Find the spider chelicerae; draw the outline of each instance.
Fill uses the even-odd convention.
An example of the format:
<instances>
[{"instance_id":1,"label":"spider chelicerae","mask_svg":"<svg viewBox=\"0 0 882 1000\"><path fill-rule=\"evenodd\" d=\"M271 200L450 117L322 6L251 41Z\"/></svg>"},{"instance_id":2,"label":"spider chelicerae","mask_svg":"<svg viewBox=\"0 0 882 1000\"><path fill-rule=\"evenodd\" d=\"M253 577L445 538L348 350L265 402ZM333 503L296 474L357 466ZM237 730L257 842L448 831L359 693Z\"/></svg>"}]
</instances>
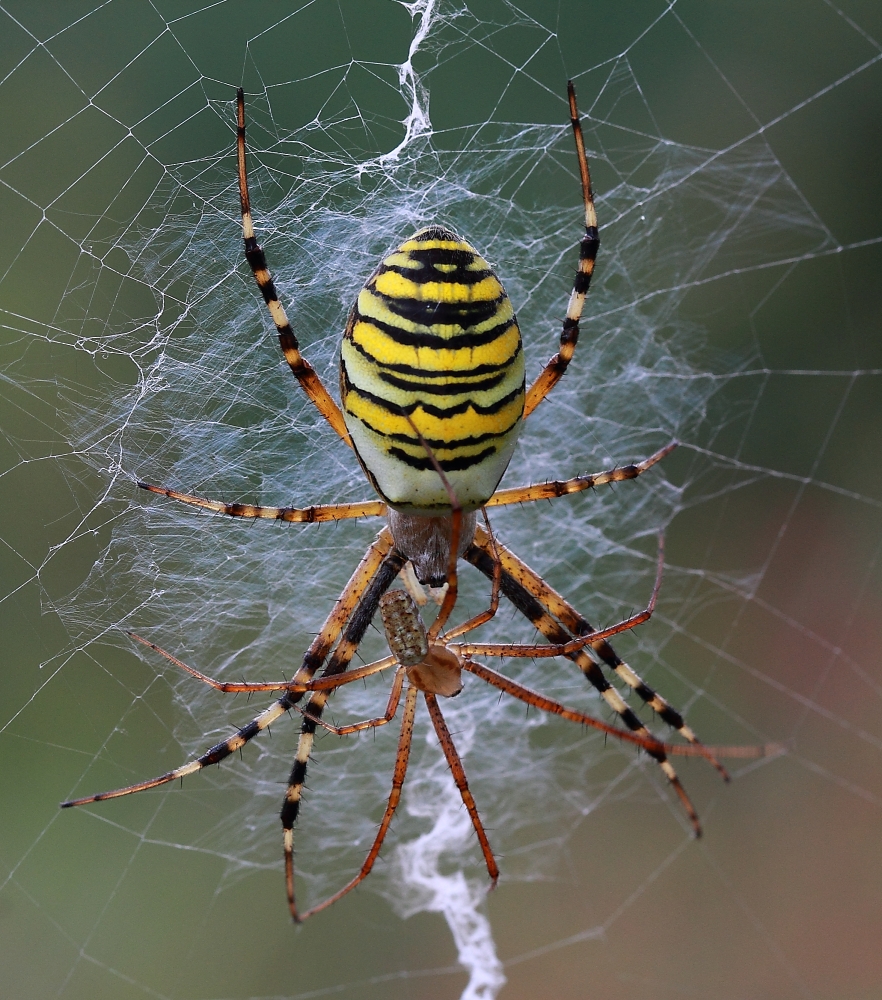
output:
<instances>
[{"instance_id":1,"label":"spider chelicerae","mask_svg":"<svg viewBox=\"0 0 882 1000\"><path fill-rule=\"evenodd\" d=\"M301 733L281 812L288 903L293 919L299 922L330 905L360 883L372 870L398 803L407 768L418 696L422 692L433 725L480 844L492 885L500 874L460 760L437 700L459 694L463 670L533 707L597 729L642 748L658 762L699 835L697 815L668 758L672 755L705 757L726 777L717 756L759 756L764 748L704 747L676 710L640 678L614 651L607 637L645 622L651 616L660 583L662 555L651 601L643 611L607 629L597 630L558 593L492 536L485 509L557 497L640 476L673 450L673 441L643 461L598 474L497 491L522 424L561 379L573 355L599 242L590 176L573 84L568 84L568 101L581 181L585 229L580 245L578 268L556 354L527 389L520 334L510 300L489 265L470 244L442 225L425 226L385 257L359 293L342 337L339 407L300 351L254 233L246 171L244 93L237 93L237 158L245 255L273 319L285 359L310 400L356 457L381 500L347 504L276 508L213 501L142 482L142 488L197 507L232 516L294 522L319 522L361 517L385 517L387 522L369 547L290 681L273 683L223 682L210 678L139 635L131 636L200 680L223 692L281 692L280 697L256 718L202 756L160 776L119 789L64 802L65 808L120 797L167 783L225 759L293 708L302 713ZM320 726L341 736L384 725L395 717L403 695L404 705L392 787L378 833L358 874L330 898L301 913L294 898L294 831L316 729ZM475 659L487 657L568 657L627 728L607 724L536 693ZM384 715L337 728L321 719L327 700L336 687L396 667ZM501 593L545 636L546 643L498 644L456 641L494 617ZM488 609L445 631L457 598L457 563L463 557L492 582ZM605 666L688 742L674 746L653 736L606 678ZM351 670L351 660L379 608L392 655ZM426 630L417 605L426 601L425 585L441 607ZM388 590L399 575L406 588Z\"/></svg>"}]
</instances>

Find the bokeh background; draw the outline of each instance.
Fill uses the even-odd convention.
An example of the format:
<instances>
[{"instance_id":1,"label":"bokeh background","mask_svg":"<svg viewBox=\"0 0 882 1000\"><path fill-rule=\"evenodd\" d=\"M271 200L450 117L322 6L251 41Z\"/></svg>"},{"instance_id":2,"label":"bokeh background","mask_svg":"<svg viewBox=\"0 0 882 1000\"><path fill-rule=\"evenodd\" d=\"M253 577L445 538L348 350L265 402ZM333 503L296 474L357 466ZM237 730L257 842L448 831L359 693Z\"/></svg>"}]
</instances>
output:
<instances>
[{"instance_id":1,"label":"bokeh background","mask_svg":"<svg viewBox=\"0 0 882 1000\"><path fill-rule=\"evenodd\" d=\"M601 202L630 155L628 182L666 206L659 154L670 150L672 178L692 157L706 197L682 217L658 216L677 246L649 232L659 265L623 266L616 205L609 205L596 295L585 313L604 312L608 325L677 286L668 322L691 373L674 372L695 401L684 446L666 464L677 516L649 508L644 554L659 523L668 520L668 580L659 619L628 647L633 664L680 703L708 742L782 741L788 755L736 769L728 788L695 764L682 766L707 832L696 842L650 779L620 786L619 771L592 773L593 801L559 838L537 823L502 862L512 874L485 903L507 982L501 997L878 997L880 984L882 746L880 644L882 281L882 12L864 2L484 3L403 5L386 0L343 3L44 2L0 4L0 133L2 452L0 740L4 808L0 817L0 981L9 996L221 998L270 997L459 997L468 981L442 915L399 916L392 889L358 892L297 931L286 920L274 799L242 830L250 799L228 769L163 810L158 792L116 810L58 814L58 801L159 772L237 721L195 702L107 630L141 606L170 608L207 585L171 562L113 566L115 537L193 537L207 528L142 502L112 459L134 386L160 398L165 388L140 383L167 328L185 345L194 292L218 302L193 274L215 260L253 296L240 260L234 200L216 208L232 177L231 92L240 83L254 96L255 144L278 174L260 190L268 214L290 192L305 144L326 161L326 201L344 219L353 209L352 183L334 190L330 165L382 156L404 140L408 90L394 68L411 56L448 182L465 175L484 122L516 146L518 122L552 130L565 121L562 94L568 76L577 79ZM353 560L348 535L292 540L307 622L320 621ZM596 426L610 415L598 407L565 413L575 468L543 468L527 444L515 464L537 476L583 471L582 439L619 443L613 462L647 453L620 413L611 440ZM251 327L247 345L210 373L257 371L267 398L226 414L239 426L287 405L271 336ZM538 197L577 217L569 139L561 126L557 174L472 178L518 206ZM238 620L211 634L195 613L174 650L207 659L273 629ZM531 523L565 536L524 553L553 574L571 533L589 532L592 501ZM210 481L207 468L176 468L161 422L143 422L136 443L145 462L158 454L189 489ZM579 795L569 762L551 758L536 802ZM588 346L570 379L605 382L628 409L627 364L599 378ZM292 439L291 488L303 481L331 443ZM637 605L653 572L651 559L622 573L621 598ZM217 245L162 241L222 213ZM318 320L303 338L330 372L335 334ZM404 174L401 197L432 215L433 186ZM340 263L348 301L379 253ZM554 581L584 607L595 592L563 566ZM244 840L267 847L245 876L234 864ZM344 564L329 581L317 578L331 538ZM774 176L784 198L728 183ZM561 312L572 260L536 272L555 275ZM530 310L529 267L512 291L522 315ZM557 313L530 356L534 366L550 352ZM569 737L549 726L536 739L539 750ZM294 725L275 734L282 757L294 747ZM206 392L191 373L169 396ZM221 353L239 338L203 326ZM242 495L243 479L219 477L214 488ZM518 783L517 766L497 762L502 782ZM335 466L321 481L339 486L351 472ZM503 276L519 267L511 250L497 261ZM236 548L223 584L236 588ZM215 619L238 606L219 595ZM272 590L278 581L257 576L248 585ZM366 172L366 199L383 182ZM658 412L653 443L670 425ZM735 238L720 237L727 213Z\"/></svg>"}]
</instances>

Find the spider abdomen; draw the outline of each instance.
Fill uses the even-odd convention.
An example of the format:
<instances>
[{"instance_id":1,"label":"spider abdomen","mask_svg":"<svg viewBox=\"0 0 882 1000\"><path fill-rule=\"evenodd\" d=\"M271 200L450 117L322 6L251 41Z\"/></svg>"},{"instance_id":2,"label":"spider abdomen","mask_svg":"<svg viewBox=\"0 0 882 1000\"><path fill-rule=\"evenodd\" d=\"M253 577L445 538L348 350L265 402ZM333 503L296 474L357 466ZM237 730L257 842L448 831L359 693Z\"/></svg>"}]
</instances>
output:
<instances>
[{"instance_id":1,"label":"spider abdomen","mask_svg":"<svg viewBox=\"0 0 882 1000\"><path fill-rule=\"evenodd\" d=\"M417 232L383 260L361 291L349 317L341 348L341 396L345 421L361 464L383 500L404 512L434 514L450 509L450 500L425 445L444 470L464 510L478 509L492 495L511 457L522 420L524 401L524 364L520 334L511 302L490 266L472 246L442 226L430 226Z\"/></svg>"}]
</instances>

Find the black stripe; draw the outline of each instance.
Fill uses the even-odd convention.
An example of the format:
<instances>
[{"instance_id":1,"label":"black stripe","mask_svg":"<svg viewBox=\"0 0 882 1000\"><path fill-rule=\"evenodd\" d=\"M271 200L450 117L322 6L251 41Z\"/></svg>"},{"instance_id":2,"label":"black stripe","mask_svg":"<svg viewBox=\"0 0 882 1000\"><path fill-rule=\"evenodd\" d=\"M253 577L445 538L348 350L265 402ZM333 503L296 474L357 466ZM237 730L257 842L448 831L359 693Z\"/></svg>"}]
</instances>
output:
<instances>
[{"instance_id":1,"label":"black stripe","mask_svg":"<svg viewBox=\"0 0 882 1000\"><path fill-rule=\"evenodd\" d=\"M519 339L513 353L508 359L498 364L482 364L469 369L458 369L455 373L446 370L438 371L424 370L412 365L395 363L381 362L371 354L350 335L349 337L352 347L379 369L422 378L471 378L508 369L521 352L522 345ZM366 322L373 323L374 321L366 320Z\"/></svg>"},{"instance_id":2,"label":"black stripe","mask_svg":"<svg viewBox=\"0 0 882 1000\"><path fill-rule=\"evenodd\" d=\"M350 381L345 365L341 362L341 377L346 387L346 392L355 391L362 397L388 412L398 415L411 415L419 408L429 415L444 419L464 413L470 408L480 415L494 415L525 391L523 383L511 392L490 405L482 406L470 400L445 408L434 406L422 400L404 406L375 395Z\"/></svg>"},{"instance_id":3,"label":"black stripe","mask_svg":"<svg viewBox=\"0 0 882 1000\"><path fill-rule=\"evenodd\" d=\"M489 277L495 277L494 272L489 267L473 268L478 258L468 251L458 251L429 249L427 250L407 251L406 256L421 266L417 269L395 263L391 264L384 263L380 265L374 277L389 271L399 274L419 284L435 281L473 285ZM450 271L435 269L436 264L446 267L453 266L456 270Z\"/></svg>"},{"instance_id":4,"label":"black stripe","mask_svg":"<svg viewBox=\"0 0 882 1000\"><path fill-rule=\"evenodd\" d=\"M399 298L387 295L377 290L373 282L369 282L366 287L383 302L392 313L410 322L429 327L440 325L457 325L465 329L479 325L491 319L497 314L500 305L508 296L504 293L493 299L474 302L440 302L432 300L422 301L411 297Z\"/></svg>"},{"instance_id":5,"label":"black stripe","mask_svg":"<svg viewBox=\"0 0 882 1000\"><path fill-rule=\"evenodd\" d=\"M298 816L301 798L290 802L286 796L280 811L280 818L284 830L293 828ZM307 766L306 762L295 760L289 778L289 787L301 787L305 781ZM313 720L304 718L302 731L306 731L306 724L311 723L313 733L317 725Z\"/></svg>"},{"instance_id":6,"label":"black stripe","mask_svg":"<svg viewBox=\"0 0 882 1000\"><path fill-rule=\"evenodd\" d=\"M384 265L380 273L394 272L419 285L435 282L461 285L466 287L474 285L489 277L493 277L494 273L489 269L464 271L459 269L455 271L440 271L431 266L424 266L418 269L400 265Z\"/></svg>"},{"instance_id":7,"label":"black stripe","mask_svg":"<svg viewBox=\"0 0 882 1000\"><path fill-rule=\"evenodd\" d=\"M496 340L517 323L514 316L482 332L465 332L448 336L441 335L428 331L410 331L387 323L382 320L361 314L355 306L347 327L347 335L351 338L351 330L357 322L364 322L374 326L401 346L410 347L425 347L434 350L455 350L485 346Z\"/></svg>"},{"instance_id":8,"label":"black stripe","mask_svg":"<svg viewBox=\"0 0 882 1000\"><path fill-rule=\"evenodd\" d=\"M198 758L198 763L203 767L217 763L229 756L234 751L229 748L230 740L241 737L249 741L261 731L255 719L237 731L235 735L211 748Z\"/></svg>"},{"instance_id":9,"label":"black stripe","mask_svg":"<svg viewBox=\"0 0 882 1000\"><path fill-rule=\"evenodd\" d=\"M498 432L488 432L484 434L455 439L441 439L423 438L433 450L441 449L450 450L466 447L474 447L485 442L506 437L522 418L519 414L509 426ZM399 441L414 447L418 446L412 434L400 433L386 433L379 430L363 418L357 418L368 430L389 441Z\"/></svg>"},{"instance_id":10,"label":"black stripe","mask_svg":"<svg viewBox=\"0 0 882 1000\"><path fill-rule=\"evenodd\" d=\"M409 381L385 372L379 372L379 379L396 388L409 392L451 396L474 392L486 391L495 387L505 380L506 373L502 372L481 381L455 381L448 384L431 384Z\"/></svg>"},{"instance_id":11,"label":"black stripe","mask_svg":"<svg viewBox=\"0 0 882 1000\"><path fill-rule=\"evenodd\" d=\"M478 258L473 251L457 249L433 248L428 247L423 249L411 249L404 251L408 256L425 264L431 264L454 265L458 268L464 269L475 263ZM486 274L493 273L488 268L482 272Z\"/></svg>"},{"instance_id":12,"label":"black stripe","mask_svg":"<svg viewBox=\"0 0 882 1000\"><path fill-rule=\"evenodd\" d=\"M434 458L446 472L463 471L481 463L487 457L496 454L497 448L489 447L474 455L464 456L457 458L441 460ZM418 470L428 471L436 467L429 455L414 456L396 447L389 448L389 454L403 463Z\"/></svg>"},{"instance_id":13,"label":"black stripe","mask_svg":"<svg viewBox=\"0 0 882 1000\"><path fill-rule=\"evenodd\" d=\"M684 727L684 720L681 714L675 708L665 703L658 708L654 709L662 720L667 724L679 730ZM644 702L648 703L657 698L662 701L665 701L657 693L641 680L633 689Z\"/></svg>"},{"instance_id":14,"label":"black stripe","mask_svg":"<svg viewBox=\"0 0 882 1000\"><path fill-rule=\"evenodd\" d=\"M595 256L600 245L599 231L596 226L586 227L585 235L580 242L580 257L586 258Z\"/></svg>"},{"instance_id":15,"label":"black stripe","mask_svg":"<svg viewBox=\"0 0 882 1000\"><path fill-rule=\"evenodd\" d=\"M278 300L278 295L268 268L265 254L254 237L244 240L246 258L256 279L257 271L266 271L270 279L262 284L258 279L258 286L267 304Z\"/></svg>"}]
</instances>

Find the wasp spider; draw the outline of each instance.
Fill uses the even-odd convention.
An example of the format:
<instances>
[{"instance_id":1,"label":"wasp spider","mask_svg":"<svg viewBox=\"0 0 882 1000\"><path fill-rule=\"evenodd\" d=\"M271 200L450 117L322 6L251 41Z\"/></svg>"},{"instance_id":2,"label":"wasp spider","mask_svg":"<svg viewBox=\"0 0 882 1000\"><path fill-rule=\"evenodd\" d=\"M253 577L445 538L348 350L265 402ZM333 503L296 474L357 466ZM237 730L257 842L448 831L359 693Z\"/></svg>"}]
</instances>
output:
<instances>
[{"instance_id":1,"label":"wasp spider","mask_svg":"<svg viewBox=\"0 0 882 1000\"><path fill-rule=\"evenodd\" d=\"M236 733L195 760L146 782L62 803L65 808L115 798L167 783L225 759L295 706L302 712L301 734L281 812L288 902L295 922L321 910L359 884L371 871L398 802L407 766L418 693L423 692L434 727L475 830L494 885L499 871L436 697L458 694L462 669L535 708L596 728L643 748L657 761L699 834L698 817L668 758L673 754L706 757L725 777L718 755L752 756L762 749L702 747L679 713L617 656L606 637L645 621L651 615L660 576L648 608L624 622L599 632L561 596L477 522L477 512L492 507L557 497L640 476L676 447L673 442L641 462L598 474L497 491L523 422L561 379L573 355L599 242L589 171L572 83L568 95L583 195L585 233L580 243L579 264L557 352L527 389L521 339L511 302L490 266L470 244L440 224L422 228L384 259L360 291L345 329L340 352L340 408L301 353L254 233L246 174L244 96L238 90L238 171L245 254L276 327L283 355L310 400L357 458L380 500L294 509L220 503L141 482L138 486L178 501L232 516L295 522L317 522L371 516L388 519L350 579L291 681L272 683L225 683L209 678L145 639L132 637L222 692L281 691L279 699ZM388 723L396 714L406 682L403 717L392 788L378 834L359 873L331 898L301 913L294 895L293 832L317 726L344 735ZM478 662L474 657L559 656L573 660L626 728L610 726L536 693ZM338 728L321 720L328 697L339 686L398 665L384 715ZM548 641L540 644L453 643L494 615L501 592ZM490 605L482 614L444 632L457 597L457 562L462 557L492 581ZM688 742L674 746L654 738L605 676L603 666L616 675ZM350 661L379 607L392 655L352 670ZM427 632L407 590L387 591L399 573L418 597L424 584L436 589L439 612Z\"/></svg>"}]
</instances>

